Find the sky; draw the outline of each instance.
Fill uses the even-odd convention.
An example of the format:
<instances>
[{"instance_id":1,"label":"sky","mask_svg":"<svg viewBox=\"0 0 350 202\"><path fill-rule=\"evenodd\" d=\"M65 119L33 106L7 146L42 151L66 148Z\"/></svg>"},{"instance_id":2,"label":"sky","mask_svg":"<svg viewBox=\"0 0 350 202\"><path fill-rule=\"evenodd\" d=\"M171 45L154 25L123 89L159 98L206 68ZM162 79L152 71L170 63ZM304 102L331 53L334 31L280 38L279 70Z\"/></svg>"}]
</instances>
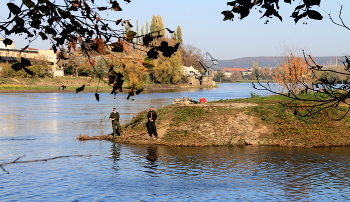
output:
<instances>
[{"instance_id":1,"label":"sky","mask_svg":"<svg viewBox=\"0 0 350 202\"><path fill-rule=\"evenodd\" d=\"M208 52L215 58L221 60L227 60L245 57L274 56L283 56L286 49L299 50L303 49L315 57L322 56L341 56L350 54L350 30L334 25L327 16L330 12L335 20L339 21L338 14L339 16L340 5L344 5L342 17L345 23L350 27L350 0L322 0L321 6L314 8L324 16L322 21L310 20L301 20L295 25L294 19L289 17L298 3L298 0L291 5L285 3L281 0L281 7L280 14L283 18L282 22L277 18L269 19L269 24L264 24L265 18L260 19L262 14L255 10L251 10L251 15L241 20L235 18L234 21L223 21L222 11L231 9L226 0L134 0L129 3L119 0L120 5L124 11L116 12L109 12L108 18L113 20L124 19L130 19L135 28L137 19L140 28L147 20L150 24L153 15L158 15L162 16L165 27L175 31L178 25L182 28L183 41L185 45L192 45L200 49L203 53ZM29 47L41 49L47 49L51 46L48 41L37 40ZM20 48L26 45L25 39L20 36L11 36L15 41L15 48ZM8 13L7 7L4 0L4 6L0 6L0 16L7 19ZM98 5L102 5L107 0L94 0ZM17 4L23 0L13 0Z\"/></svg>"}]
</instances>

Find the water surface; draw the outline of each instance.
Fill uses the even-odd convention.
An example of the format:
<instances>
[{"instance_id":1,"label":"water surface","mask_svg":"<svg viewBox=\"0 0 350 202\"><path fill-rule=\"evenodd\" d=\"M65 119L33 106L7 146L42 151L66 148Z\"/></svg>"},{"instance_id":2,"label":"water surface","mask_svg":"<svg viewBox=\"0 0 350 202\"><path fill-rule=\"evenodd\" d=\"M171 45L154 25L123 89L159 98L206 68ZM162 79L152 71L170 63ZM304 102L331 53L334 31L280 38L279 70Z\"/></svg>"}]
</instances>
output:
<instances>
[{"instance_id":1,"label":"water surface","mask_svg":"<svg viewBox=\"0 0 350 202\"><path fill-rule=\"evenodd\" d=\"M330 148L289 148L252 146L242 147L171 147L152 145L128 145L112 143L108 141L77 141L76 137L80 134L97 135L101 133L111 132L111 125L107 118L112 108L116 107L121 114L123 124L140 111L145 110L152 104L156 108L172 103L173 99L185 97L196 99L204 97L209 101L222 99L250 97L250 92L255 92L249 84L224 84L216 89L189 90L181 91L144 93L134 97L134 101L126 100L126 94L111 95L101 93L100 102L95 101L93 93L54 93L46 94L14 93L0 94L0 164L13 161L19 157L19 161L26 161L67 156L71 157L35 162L4 165L0 171L0 201L235 201L334 201L332 200L345 201L350 199L349 177L350 153L348 147Z\"/></svg>"}]
</instances>

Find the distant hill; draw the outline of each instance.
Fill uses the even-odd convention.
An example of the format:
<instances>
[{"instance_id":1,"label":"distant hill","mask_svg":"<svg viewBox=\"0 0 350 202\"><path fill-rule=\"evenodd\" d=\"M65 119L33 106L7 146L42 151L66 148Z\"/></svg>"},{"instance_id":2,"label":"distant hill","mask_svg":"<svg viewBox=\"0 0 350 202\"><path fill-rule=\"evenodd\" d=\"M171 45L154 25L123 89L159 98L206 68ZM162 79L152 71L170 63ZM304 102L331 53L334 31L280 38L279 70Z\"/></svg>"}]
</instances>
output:
<instances>
[{"instance_id":1,"label":"distant hill","mask_svg":"<svg viewBox=\"0 0 350 202\"><path fill-rule=\"evenodd\" d=\"M252 68L253 61L258 63L260 67L265 67L269 66L271 67L275 67L282 63L283 61L283 57L281 56L267 56L265 57L247 57L239 58L231 60L219 60L217 65L213 66L214 69L231 68L241 68L248 69ZM336 65L336 61L338 60L338 64L339 64L343 63L341 61L345 60L344 56L329 56L325 57L313 57L314 60L317 64L325 66L329 66Z\"/></svg>"}]
</instances>

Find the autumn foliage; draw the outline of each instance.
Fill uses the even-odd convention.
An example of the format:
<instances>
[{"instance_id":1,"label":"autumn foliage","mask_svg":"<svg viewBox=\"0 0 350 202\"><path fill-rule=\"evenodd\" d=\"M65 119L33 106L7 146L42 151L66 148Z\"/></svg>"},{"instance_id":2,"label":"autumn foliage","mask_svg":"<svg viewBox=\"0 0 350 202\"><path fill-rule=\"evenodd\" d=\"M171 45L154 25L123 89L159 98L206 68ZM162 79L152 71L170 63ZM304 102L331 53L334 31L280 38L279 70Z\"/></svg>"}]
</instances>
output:
<instances>
[{"instance_id":1,"label":"autumn foliage","mask_svg":"<svg viewBox=\"0 0 350 202\"><path fill-rule=\"evenodd\" d=\"M272 77L278 83L284 87L285 88L283 89L288 91L288 93L293 93L297 94L299 93L307 87L312 81L312 73L307 63L304 59L305 58L298 57L292 54L290 54L285 60L281 67L279 68L274 69L274 71Z\"/></svg>"}]
</instances>

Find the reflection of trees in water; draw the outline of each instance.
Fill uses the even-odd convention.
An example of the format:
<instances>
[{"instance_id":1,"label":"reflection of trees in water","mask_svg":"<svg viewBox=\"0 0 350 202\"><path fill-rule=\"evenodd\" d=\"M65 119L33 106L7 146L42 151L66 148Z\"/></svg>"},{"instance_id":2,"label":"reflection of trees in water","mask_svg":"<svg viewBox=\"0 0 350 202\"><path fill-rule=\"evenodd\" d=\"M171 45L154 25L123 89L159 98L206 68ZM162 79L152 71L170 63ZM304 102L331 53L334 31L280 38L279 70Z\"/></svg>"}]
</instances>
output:
<instances>
[{"instance_id":1,"label":"reflection of trees in water","mask_svg":"<svg viewBox=\"0 0 350 202\"><path fill-rule=\"evenodd\" d=\"M117 163L120 159L120 148L119 143L117 147L117 144L118 143L113 143L111 147L111 159L112 157L114 164L113 162L112 169L117 170L119 170L120 169Z\"/></svg>"}]
</instances>

